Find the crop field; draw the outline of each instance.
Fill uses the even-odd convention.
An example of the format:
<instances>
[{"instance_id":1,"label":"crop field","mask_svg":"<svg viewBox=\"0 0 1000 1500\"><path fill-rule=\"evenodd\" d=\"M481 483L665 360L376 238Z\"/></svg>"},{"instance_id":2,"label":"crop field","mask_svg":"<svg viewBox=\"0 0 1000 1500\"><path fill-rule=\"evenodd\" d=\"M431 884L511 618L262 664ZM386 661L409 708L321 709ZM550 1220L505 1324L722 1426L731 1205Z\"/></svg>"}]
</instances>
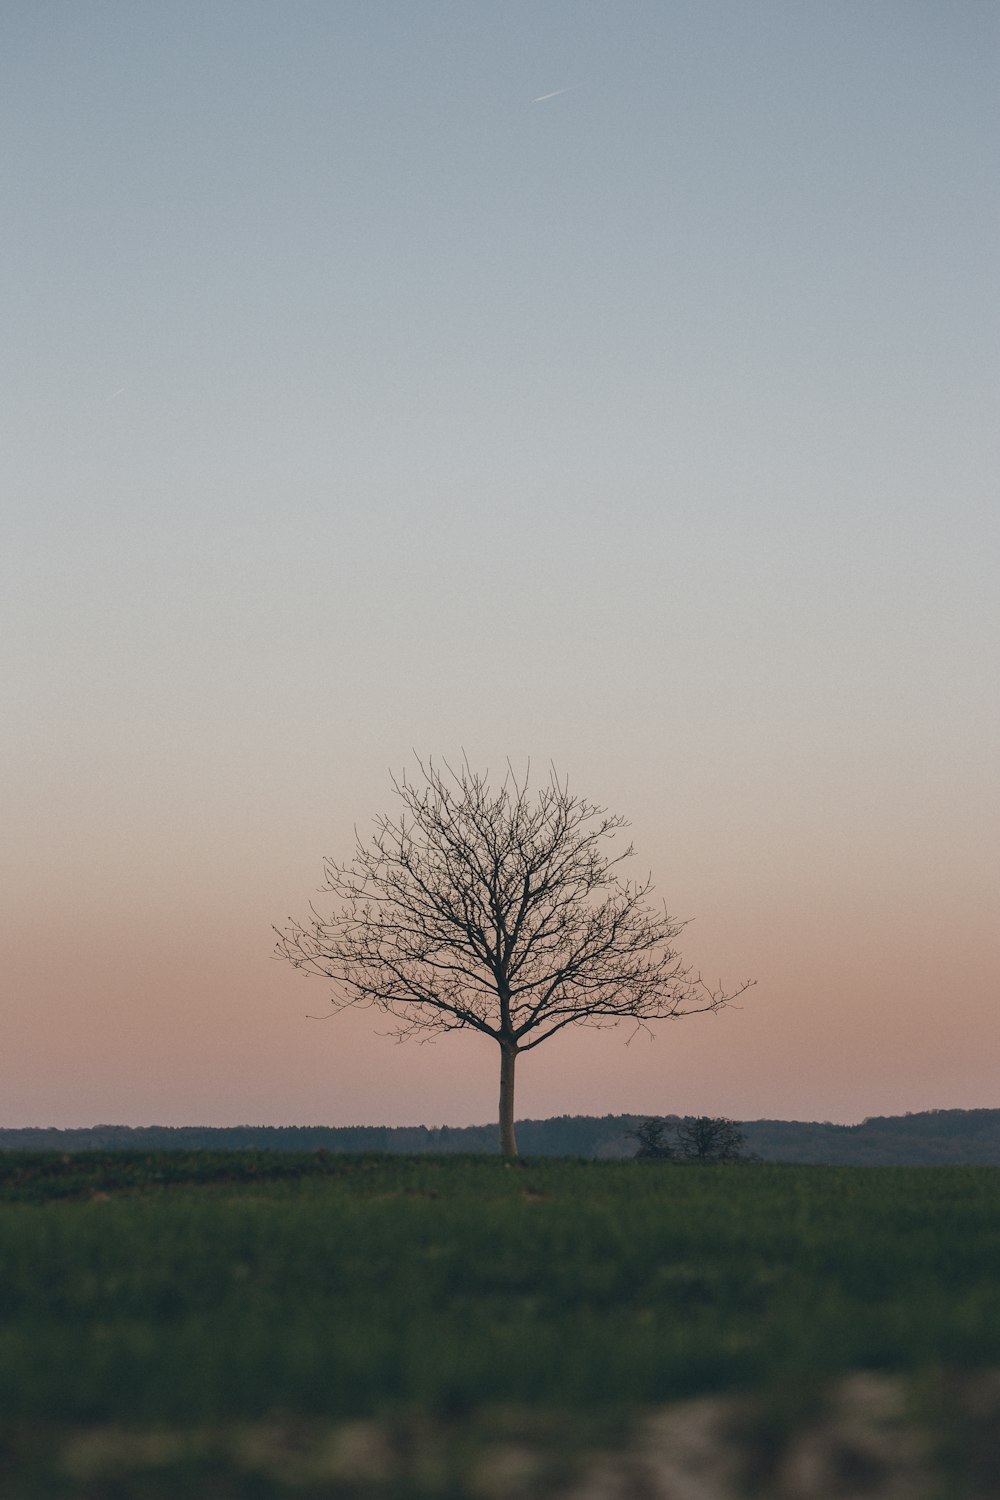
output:
<instances>
[{"instance_id":1,"label":"crop field","mask_svg":"<svg viewBox=\"0 0 1000 1500\"><path fill-rule=\"evenodd\" d=\"M519 1497L572 1494L585 1465L626 1445L640 1420L673 1402L742 1422L747 1458L729 1493L783 1494L778 1468L790 1441L841 1390L866 1388L901 1405L889 1426L916 1422L926 1448L910 1467L934 1478L933 1496L989 1496L995 1427L1000 1363L1000 1170L989 1168L840 1168L545 1160L177 1152L0 1155L0 1492L6 1500L78 1495L93 1500L177 1496ZM643 1494L608 1482L587 1496Z\"/></svg>"}]
</instances>

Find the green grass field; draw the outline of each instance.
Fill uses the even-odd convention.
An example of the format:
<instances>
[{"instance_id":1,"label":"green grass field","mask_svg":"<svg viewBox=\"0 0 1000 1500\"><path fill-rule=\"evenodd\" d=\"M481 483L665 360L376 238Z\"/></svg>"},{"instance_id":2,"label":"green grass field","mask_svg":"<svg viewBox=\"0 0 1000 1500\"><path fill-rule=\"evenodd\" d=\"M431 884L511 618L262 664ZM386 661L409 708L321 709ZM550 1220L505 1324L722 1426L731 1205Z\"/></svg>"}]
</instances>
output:
<instances>
[{"instance_id":1,"label":"green grass field","mask_svg":"<svg viewBox=\"0 0 1000 1500\"><path fill-rule=\"evenodd\" d=\"M260 1497L274 1494L471 1495L463 1463L504 1424L532 1424L556 1468L582 1442L616 1441L634 1414L680 1398L750 1390L777 1423L794 1421L841 1374L862 1371L899 1372L917 1392L959 1373L1000 1367L1000 1170L989 1168L856 1169L762 1165L720 1167L544 1160L505 1165L500 1159L164 1152L66 1156L0 1154L0 1401L4 1498L84 1493L89 1497L160 1496L186 1492ZM333 1485L293 1462L240 1461L231 1435L308 1433L436 1432L436 1462L359 1470Z\"/></svg>"}]
</instances>

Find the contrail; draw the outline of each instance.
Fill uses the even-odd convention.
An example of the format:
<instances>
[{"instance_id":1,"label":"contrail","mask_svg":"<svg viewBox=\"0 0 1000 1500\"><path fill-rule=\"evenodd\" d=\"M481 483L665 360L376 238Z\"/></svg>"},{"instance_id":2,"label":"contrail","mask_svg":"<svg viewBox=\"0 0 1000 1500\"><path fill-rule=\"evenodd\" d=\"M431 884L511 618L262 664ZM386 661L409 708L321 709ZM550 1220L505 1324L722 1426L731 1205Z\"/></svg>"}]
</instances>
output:
<instances>
[{"instance_id":1,"label":"contrail","mask_svg":"<svg viewBox=\"0 0 1000 1500\"><path fill-rule=\"evenodd\" d=\"M118 389L105 399L107 402L111 402L124 393L126 388L123 387Z\"/></svg>"},{"instance_id":2,"label":"contrail","mask_svg":"<svg viewBox=\"0 0 1000 1500\"><path fill-rule=\"evenodd\" d=\"M533 103L543 102L571 91L580 87L580 85L574 85L539 96L531 101Z\"/></svg>"}]
</instances>

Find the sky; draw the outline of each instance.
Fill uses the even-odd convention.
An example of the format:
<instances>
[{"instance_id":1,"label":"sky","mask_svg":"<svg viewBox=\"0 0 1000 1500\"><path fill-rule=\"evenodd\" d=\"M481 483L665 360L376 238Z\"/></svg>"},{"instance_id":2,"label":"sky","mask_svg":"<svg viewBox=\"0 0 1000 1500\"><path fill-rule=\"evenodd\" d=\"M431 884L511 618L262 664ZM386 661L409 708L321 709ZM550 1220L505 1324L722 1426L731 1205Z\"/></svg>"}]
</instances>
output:
<instances>
[{"instance_id":1,"label":"sky","mask_svg":"<svg viewBox=\"0 0 1000 1500\"><path fill-rule=\"evenodd\" d=\"M5 355L0 376L3 898L0 1125L468 1123L496 1117L497 1048L474 1034L397 1046L370 1011L325 1018L325 988L272 958L273 927L307 912L326 856L342 857L392 801L389 778L430 753L487 768L554 765L576 791L629 818L637 861L684 929L683 957L715 982L758 981L735 1009L630 1032L566 1032L522 1061L517 1115L672 1113L837 1120L940 1107L1000 1107L998 452L998 8L981 0L656 0L45 0L6 0L0 9L0 307Z\"/></svg>"}]
</instances>

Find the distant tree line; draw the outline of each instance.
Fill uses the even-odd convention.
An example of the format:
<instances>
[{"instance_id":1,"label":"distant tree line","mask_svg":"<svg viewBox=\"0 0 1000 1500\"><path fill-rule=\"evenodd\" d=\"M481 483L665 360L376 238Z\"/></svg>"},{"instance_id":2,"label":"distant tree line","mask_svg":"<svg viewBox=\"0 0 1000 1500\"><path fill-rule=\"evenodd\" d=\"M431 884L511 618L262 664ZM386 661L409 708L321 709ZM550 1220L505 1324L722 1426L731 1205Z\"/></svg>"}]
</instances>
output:
<instances>
[{"instance_id":1,"label":"distant tree line","mask_svg":"<svg viewBox=\"0 0 1000 1500\"><path fill-rule=\"evenodd\" d=\"M78 1129L36 1128L0 1129L0 1150L48 1150L67 1151L135 1149L140 1150L178 1149L312 1151L323 1150L341 1153L492 1153L498 1151L498 1124L463 1127L427 1126L283 1127L245 1125L234 1127L132 1127L108 1124ZM517 1122L528 1155L579 1157L628 1156L624 1133L634 1117L563 1117Z\"/></svg>"},{"instance_id":2,"label":"distant tree line","mask_svg":"<svg viewBox=\"0 0 1000 1500\"><path fill-rule=\"evenodd\" d=\"M43 1150L69 1152L90 1150L249 1149L359 1153L489 1153L498 1150L498 1124L463 1127L279 1127L246 1125L235 1127L130 1127L110 1124L78 1129L34 1128L0 1129L0 1150ZM895 1117L873 1117L854 1127L812 1122L758 1120L738 1123L737 1129L745 1138L745 1149L765 1161L838 1165L886 1165L967 1164L1000 1165L1000 1109L930 1111ZM638 1143L633 1135L649 1117L642 1115L562 1116L544 1120L521 1120L517 1125L519 1145L525 1155L600 1159L633 1157ZM679 1130L687 1130L699 1117L664 1116L662 1138L675 1139Z\"/></svg>"}]
</instances>

